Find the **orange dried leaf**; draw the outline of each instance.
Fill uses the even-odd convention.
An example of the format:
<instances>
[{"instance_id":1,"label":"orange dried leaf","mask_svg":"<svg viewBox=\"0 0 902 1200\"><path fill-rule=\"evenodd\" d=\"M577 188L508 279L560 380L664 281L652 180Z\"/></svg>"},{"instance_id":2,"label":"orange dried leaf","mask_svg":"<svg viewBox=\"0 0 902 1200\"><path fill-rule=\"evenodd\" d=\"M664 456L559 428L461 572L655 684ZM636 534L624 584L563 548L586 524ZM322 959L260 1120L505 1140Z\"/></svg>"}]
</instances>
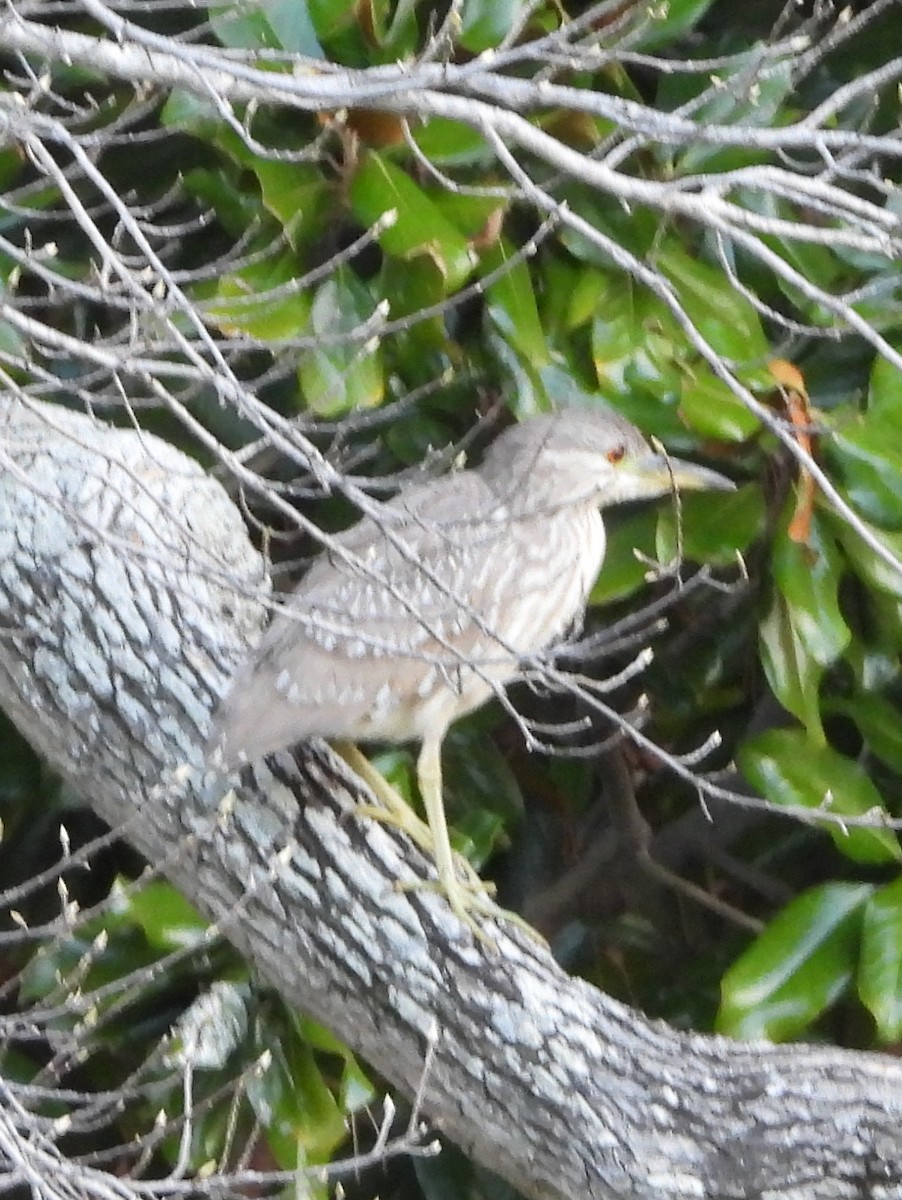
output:
<instances>
[{"instance_id":1,"label":"orange dried leaf","mask_svg":"<svg viewBox=\"0 0 902 1200\"><path fill-rule=\"evenodd\" d=\"M803 375L800 370L787 360L777 359L768 363L768 369L780 388L787 415L794 429L796 439L803 450L809 455L813 455L814 449L811 434L812 420L812 410ZM809 544L815 496L815 481L805 466L800 466L795 510L789 524L787 532L790 539L797 544Z\"/></svg>"}]
</instances>

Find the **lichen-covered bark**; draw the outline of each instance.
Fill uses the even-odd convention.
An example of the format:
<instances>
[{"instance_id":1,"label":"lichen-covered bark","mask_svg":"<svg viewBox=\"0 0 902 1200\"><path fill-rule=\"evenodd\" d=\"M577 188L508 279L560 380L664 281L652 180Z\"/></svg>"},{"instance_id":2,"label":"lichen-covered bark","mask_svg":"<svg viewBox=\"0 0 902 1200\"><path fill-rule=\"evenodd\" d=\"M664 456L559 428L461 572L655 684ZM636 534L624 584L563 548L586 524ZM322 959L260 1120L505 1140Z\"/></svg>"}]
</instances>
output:
<instances>
[{"instance_id":1,"label":"lichen-covered bark","mask_svg":"<svg viewBox=\"0 0 902 1200\"><path fill-rule=\"evenodd\" d=\"M398 894L391 885L425 869L419 853L391 831L349 815L360 787L322 746L276 757L234 793L202 769L201 745L216 697L265 619L265 575L245 536L239 514L217 484L182 454L147 434L110 430L82 415L3 399L0 415L0 701L19 727L100 813L168 874L287 998L322 1020L404 1090L416 1088L432 1029L440 1038L427 1088L427 1111L455 1141L533 1196L561 1198L669 1197L902 1198L902 1068L896 1061L824 1048L737 1044L657 1026L565 973L525 935L499 928L495 955L471 938L433 893Z\"/></svg>"}]
</instances>

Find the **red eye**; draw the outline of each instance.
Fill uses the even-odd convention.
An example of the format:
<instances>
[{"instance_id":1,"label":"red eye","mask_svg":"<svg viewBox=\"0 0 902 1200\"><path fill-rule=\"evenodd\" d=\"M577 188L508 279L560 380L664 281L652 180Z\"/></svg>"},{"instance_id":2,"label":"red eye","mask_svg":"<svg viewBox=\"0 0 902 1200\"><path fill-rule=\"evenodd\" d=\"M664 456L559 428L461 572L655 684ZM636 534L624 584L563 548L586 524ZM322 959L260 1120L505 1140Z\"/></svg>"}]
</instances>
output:
<instances>
[{"instance_id":1,"label":"red eye","mask_svg":"<svg viewBox=\"0 0 902 1200\"><path fill-rule=\"evenodd\" d=\"M606 457L611 464L617 464L625 457L625 447L621 445L607 452Z\"/></svg>"}]
</instances>

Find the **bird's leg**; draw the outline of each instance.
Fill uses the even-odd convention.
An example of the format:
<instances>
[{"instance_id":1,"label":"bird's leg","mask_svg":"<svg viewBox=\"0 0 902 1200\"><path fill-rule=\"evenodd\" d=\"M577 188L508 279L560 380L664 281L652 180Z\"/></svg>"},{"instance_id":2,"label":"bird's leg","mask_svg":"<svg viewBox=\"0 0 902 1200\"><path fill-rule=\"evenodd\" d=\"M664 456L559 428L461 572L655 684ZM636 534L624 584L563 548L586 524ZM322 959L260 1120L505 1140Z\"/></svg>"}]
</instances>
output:
<instances>
[{"instance_id":1,"label":"bird's leg","mask_svg":"<svg viewBox=\"0 0 902 1200\"><path fill-rule=\"evenodd\" d=\"M494 947L495 943L476 920L474 913L514 922L527 931L533 939L545 944L540 934L521 917L500 907L491 898L495 885L482 880L465 858L455 855L451 846L442 796L441 739L425 740L417 764L417 777L429 825L421 821L403 797L392 787L353 743L338 741L332 743L333 749L365 783L383 807L362 804L356 808L356 814L398 827L409 836L419 848L435 861L438 877L436 882L398 883L399 890L434 889L444 895L455 914L482 941ZM458 871L463 871L465 878L459 878Z\"/></svg>"},{"instance_id":2,"label":"bird's leg","mask_svg":"<svg viewBox=\"0 0 902 1200\"><path fill-rule=\"evenodd\" d=\"M332 742L332 748L365 784L384 808L379 808L373 805L358 805L356 813L401 828L425 854L432 856L434 848L433 836L429 828L417 815L411 807L371 763L353 742L339 740Z\"/></svg>"},{"instance_id":3,"label":"bird's leg","mask_svg":"<svg viewBox=\"0 0 902 1200\"><path fill-rule=\"evenodd\" d=\"M355 810L355 816L364 816L382 823L392 825L404 832L425 855L436 860L437 853L434 830L420 819L411 806L371 763L354 743L343 740L336 740L331 743L333 749L368 787L382 807L374 805L358 805ZM494 885L480 880L478 874L466 860L461 858L459 862L468 876L468 887L472 890L494 891Z\"/></svg>"},{"instance_id":4,"label":"bird's leg","mask_svg":"<svg viewBox=\"0 0 902 1200\"><path fill-rule=\"evenodd\" d=\"M451 846L443 800L441 757L442 736L424 739L417 764L417 776L434 846L433 855L438 875L437 884L413 884L419 886L434 887L445 896L456 916L471 929L476 937L493 947L495 943L476 920L474 913L514 922L544 945L544 938L519 915L503 909L492 900L493 887L485 882L470 868L471 879L464 883L457 876L454 852Z\"/></svg>"}]
</instances>

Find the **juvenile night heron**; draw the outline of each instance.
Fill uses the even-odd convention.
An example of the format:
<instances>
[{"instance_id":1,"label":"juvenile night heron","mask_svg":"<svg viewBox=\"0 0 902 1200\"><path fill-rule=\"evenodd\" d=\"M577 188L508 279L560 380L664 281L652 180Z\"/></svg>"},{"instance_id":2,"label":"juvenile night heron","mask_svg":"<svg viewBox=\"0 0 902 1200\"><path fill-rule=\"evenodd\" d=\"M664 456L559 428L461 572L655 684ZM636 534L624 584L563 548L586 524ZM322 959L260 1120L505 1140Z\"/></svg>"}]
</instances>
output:
<instances>
[{"instance_id":1,"label":"juvenile night heron","mask_svg":"<svg viewBox=\"0 0 902 1200\"><path fill-rule=\"evenodd\" d=\"M472 911L499 912L471 873L460 878L451 849L442 801L441 745L453 721L478 707L517 675L522 661L559 639L581 614L605 555L605 533L600 509L623 502L656 497L677 489L731 488L733 484L712 471L652 452L637 429L611 409L597 407L532 418L503 432L488 449L481 464L410 488L338 537L336 546L315 561L235 680L216 717L210 742L223 766L249 761L313 737L369 742L420 742L417 776L431 834L439 887L459 917L473 927ZM411 833L423 827L383 780L377 794Z\"/></svg>"}]
</instances>

